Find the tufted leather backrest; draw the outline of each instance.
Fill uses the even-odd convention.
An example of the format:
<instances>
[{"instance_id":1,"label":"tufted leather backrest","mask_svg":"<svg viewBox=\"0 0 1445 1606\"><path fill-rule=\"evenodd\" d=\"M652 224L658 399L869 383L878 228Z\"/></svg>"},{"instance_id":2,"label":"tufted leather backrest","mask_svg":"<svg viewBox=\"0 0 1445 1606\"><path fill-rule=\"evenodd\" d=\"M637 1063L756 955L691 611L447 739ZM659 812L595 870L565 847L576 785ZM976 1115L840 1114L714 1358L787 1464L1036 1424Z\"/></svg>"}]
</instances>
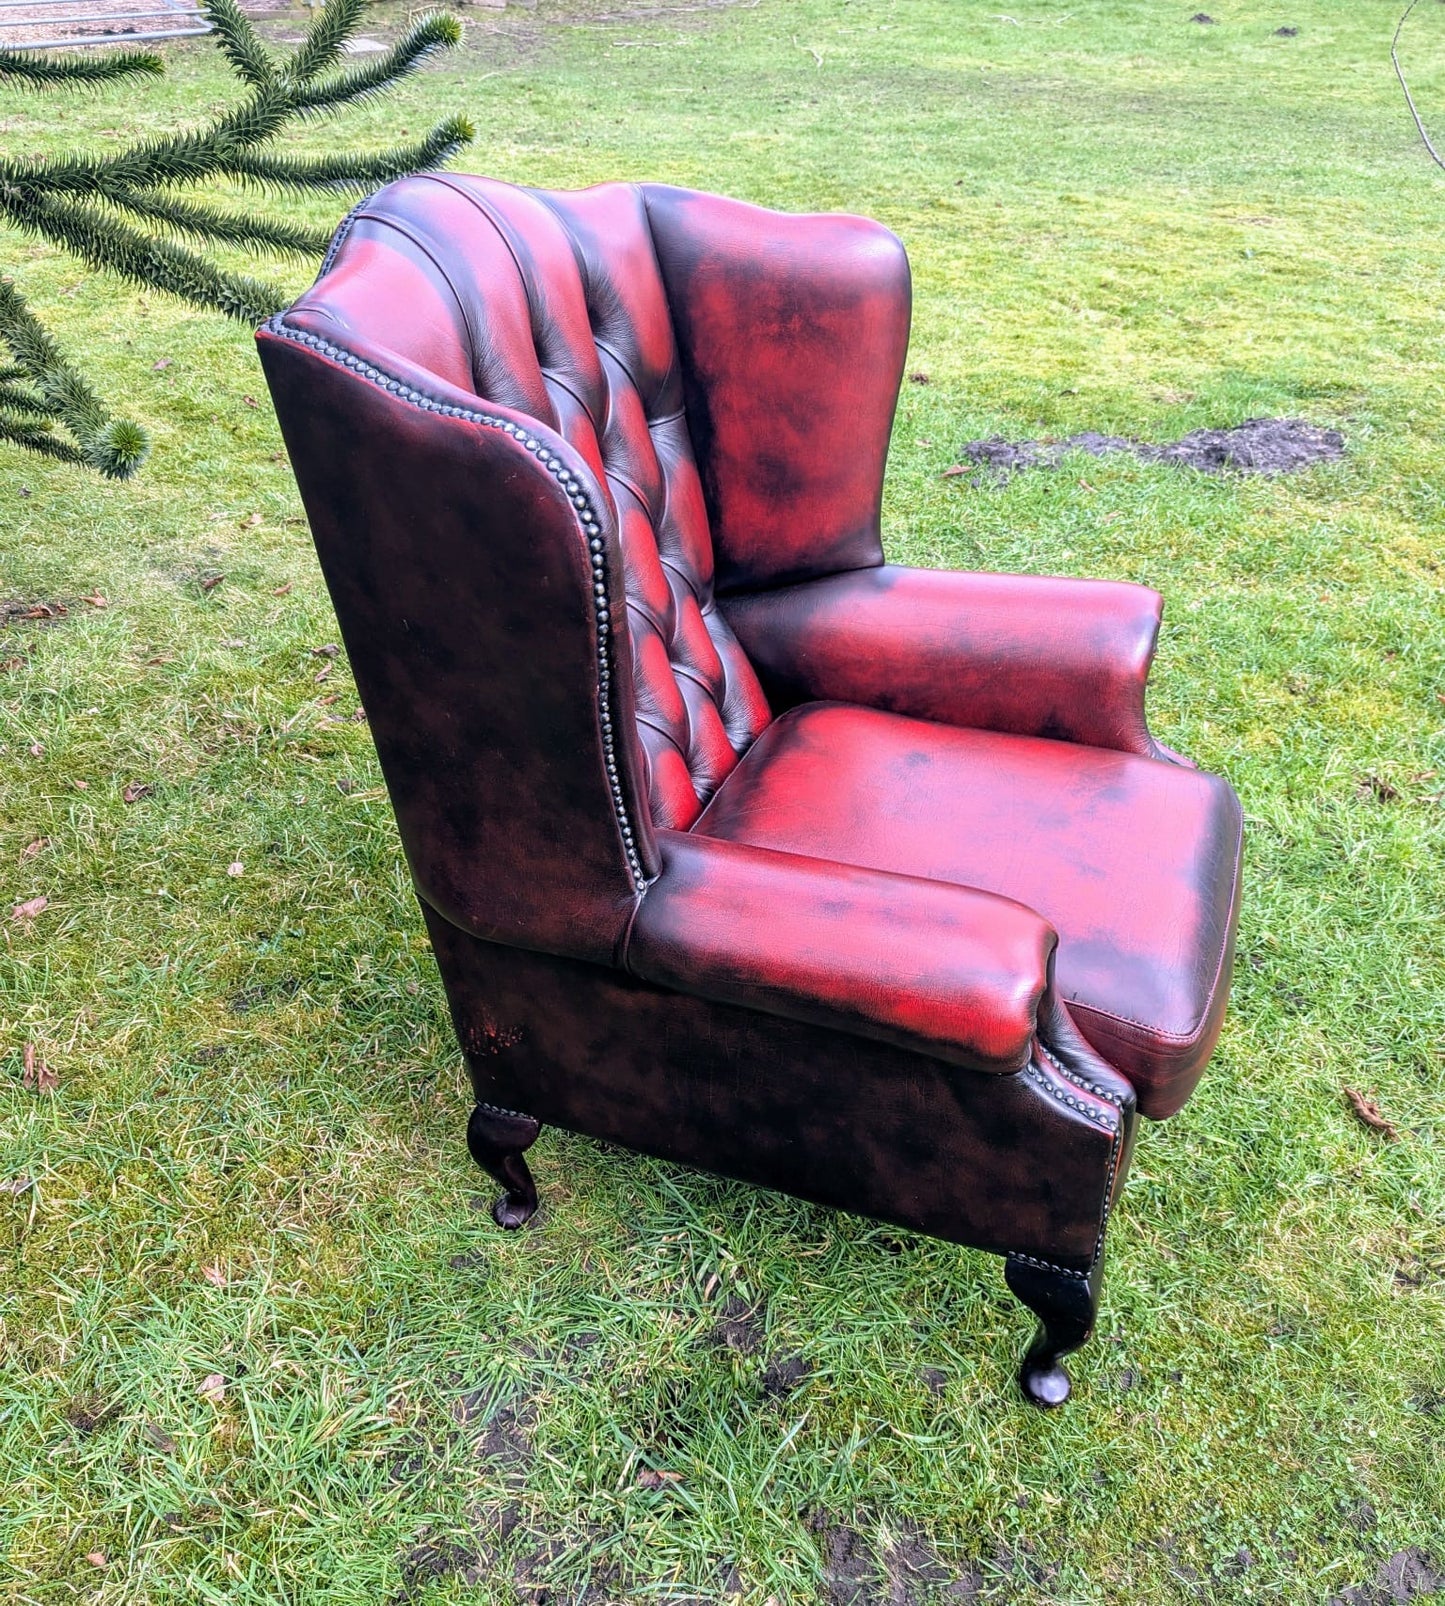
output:
<instances>
[{"instance_id":1,"label":"tufted leather backrest","mask_svg":"<svg viewBox=\"0 0 1445 1606\"><path fill-rule=\"evenodd\" d=\"M687 416L678 347L642 190L619 183L568 193L544 193L459 175L429 174L391 186L353 212L315 289L292 310L324 319L343 341L348 330L479 397L539 420L573 446L603 485L622 553L633 672L637 751L655 826L686 829L771 717L760 683L715 603L713 543ZM391 293L380 307L374 289L379 276Z\"/></svg>"}]
</instances>

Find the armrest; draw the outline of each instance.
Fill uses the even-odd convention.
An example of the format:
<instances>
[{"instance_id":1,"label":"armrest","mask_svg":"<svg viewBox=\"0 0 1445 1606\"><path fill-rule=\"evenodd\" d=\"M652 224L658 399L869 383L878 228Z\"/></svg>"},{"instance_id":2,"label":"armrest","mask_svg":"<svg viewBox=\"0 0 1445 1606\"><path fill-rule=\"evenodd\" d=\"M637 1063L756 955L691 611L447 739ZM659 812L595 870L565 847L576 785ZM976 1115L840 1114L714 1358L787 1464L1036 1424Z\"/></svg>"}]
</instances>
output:
<instances>
[{"instance_id":1,"label":"armrest","mask_svg":"<svg viewBox=\"0 0 1445 1606\"><path fill-rule=\"evenodd\" d=\"M977 1070L1007 1074L1019 1071L1029 1059L1057 935L1038 914L1011 900L986 892L670 831L660 831L663 874L646 892L637 911L625 959L627 969L641 979L691 994L873 1038Z\"/></svg>"},{"instance_id":2,"label":"armrest","mask_svg":"<svg viewBox=\"0 0 1445 1606\"><path fill-rule=\"evenodd\" d=\"M844 573L783 588L722 599L720 605L777 709L817 698L849 702L957 726L1052 738L1154 757L1168 754L1150 737L1145 716L1145 687L1159 628L1163 600L1153 590L1133 584L1081 579L967 573L887 566Z\"/></svg>"}]
</instances>

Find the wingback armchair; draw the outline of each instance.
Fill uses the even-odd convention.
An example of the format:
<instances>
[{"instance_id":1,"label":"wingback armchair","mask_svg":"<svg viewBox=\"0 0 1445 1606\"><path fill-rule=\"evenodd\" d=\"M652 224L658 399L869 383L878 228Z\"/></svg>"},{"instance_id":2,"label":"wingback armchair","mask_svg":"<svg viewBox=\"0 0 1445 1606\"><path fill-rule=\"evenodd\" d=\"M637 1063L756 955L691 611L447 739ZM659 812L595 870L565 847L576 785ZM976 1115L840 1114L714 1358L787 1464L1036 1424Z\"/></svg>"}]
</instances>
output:
<instances>
[{"instance_id":1,"label":"wingback armchair","mask_svg":"<svg viewBox=\"0 0 1445 1606\"><path fill-rule=\"evenodd\" d=\"M1181 1108L1222 1025L1236 922L1241 813L1231 788L1154 742L1145 723L1145 684L1161 615L1160 597L1136 584L915 570L884 562L880 487L909 331L910 276L902 244L882 226L852 216L790 216L675 187L613 184L561 194L433 173L386 187L347 218L311 291L259 331L260 352L374 738L477 1099L467 1134L472 1155L503 1187L495 1219L519 1227L538 1206L524 1152L546 1122L1006 1256L1007 1283L1041 1320L1021 1373L1030 1399L1056 1405L1070 1392L1061 1358L1088 1339L1098 1305L1106 1224L1124 1176L1138 1112L1161 1119Z\"/></svg>"}]
</instances>

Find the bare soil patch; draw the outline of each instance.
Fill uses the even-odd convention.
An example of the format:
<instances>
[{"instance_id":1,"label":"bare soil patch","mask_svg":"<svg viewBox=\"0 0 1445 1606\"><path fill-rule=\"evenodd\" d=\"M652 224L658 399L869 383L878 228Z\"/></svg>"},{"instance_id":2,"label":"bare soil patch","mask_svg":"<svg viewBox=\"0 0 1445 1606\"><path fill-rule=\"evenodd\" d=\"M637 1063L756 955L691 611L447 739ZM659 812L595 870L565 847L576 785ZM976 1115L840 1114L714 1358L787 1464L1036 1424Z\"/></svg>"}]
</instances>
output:
<instances>
[{"instance_id":1,"label":"bare soil patch","mask_svg":"<svg viewBox=\"0 0 1445 1606\"><path fill-rule=\"evenodd\" d=\"M1346 445L1341 432L1295 418L1254 418L1228 429L1198 429L1172 442L1158 444L1086 430L1057 441L1037 440L1010 442L998 436L966 442L960 451L960 462L945 472L953 477L967 473L967 465L976 465L1000 481L1026 469L1057 467L1070 451L1098 457L1121 453L1148 463L1165 462L1209 473L1232 471L1252 475L1275 476L1299 471L1320 462L1342 459Z\"/></svg>"}]
</instances>

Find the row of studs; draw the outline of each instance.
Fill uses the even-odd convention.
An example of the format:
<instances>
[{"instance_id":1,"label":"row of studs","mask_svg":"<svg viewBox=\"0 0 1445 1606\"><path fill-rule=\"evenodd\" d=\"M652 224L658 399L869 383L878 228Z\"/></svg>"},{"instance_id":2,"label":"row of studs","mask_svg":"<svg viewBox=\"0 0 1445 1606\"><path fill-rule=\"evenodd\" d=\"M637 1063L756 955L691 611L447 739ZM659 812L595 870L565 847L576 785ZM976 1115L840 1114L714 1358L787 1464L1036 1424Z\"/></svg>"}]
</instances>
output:
<instances>
[{"instance_id":1,"label":"row of studs","mask_svg":"<svg viewBox=\"0 0 1445 1606\"><path fill-rule=\"evenodd\" d=\"M519 441L560 483L576 512L588 542L593 585L593 603L599 662L598 706L607 778L613 806L636 890L643 893L647 884L623 790L611 706L611 613L609 608L605 542L597 514L580 481L556 455L520 425L506 419L440 401L387 374L357 355L316 335L288 327L280 315L265 325L269 333L317 351L400 399L429 412L499 430Z\"/></svg>"},{"instance_id":2,"label":"row of studs","mask_svg":"<svg viewBox=\"0 0 1445 1606\"><path fill-rule=\"evenodd\" d=\"M1115 1135L1119 1129L1117 1124L1101 1114L1096 1108L1086 1104L1067 1093L1030 1062L1025 1068L1026 1074L1055 1099L1083 1115L1102 1130Z\"/></svg>"},{"instance_id":3,"label":"row of studs","mask_svg":"<svg viewBox=\"0 0 1445 1606\"><path fill-rule=\"evenodd\" d=\"M1041 1040L1037 1046L1053 1068L1066 1080L1117 1108L1122 1108L1124 1100L1122 1096L1097 1085L1080 1074L1069 1069L1060 1060Z\"/></svg>"},{"instance_id":4,"label":"row of studs","mask_svg":"<svg viewBox=\"0 0 1445 1606\"><path fill-rule=\"evenodd\" d=\"M1069 1268L1023 1253L1014 1252L1008 1257L1046 1270L1082 1280L1087 1278L1102 1256L1106 1232L1123 1145L1122 1133L1114 1128L1110 1162L1107 1177L1099 1228L1088 1272Z\"/></svg>"}]
</instances>

